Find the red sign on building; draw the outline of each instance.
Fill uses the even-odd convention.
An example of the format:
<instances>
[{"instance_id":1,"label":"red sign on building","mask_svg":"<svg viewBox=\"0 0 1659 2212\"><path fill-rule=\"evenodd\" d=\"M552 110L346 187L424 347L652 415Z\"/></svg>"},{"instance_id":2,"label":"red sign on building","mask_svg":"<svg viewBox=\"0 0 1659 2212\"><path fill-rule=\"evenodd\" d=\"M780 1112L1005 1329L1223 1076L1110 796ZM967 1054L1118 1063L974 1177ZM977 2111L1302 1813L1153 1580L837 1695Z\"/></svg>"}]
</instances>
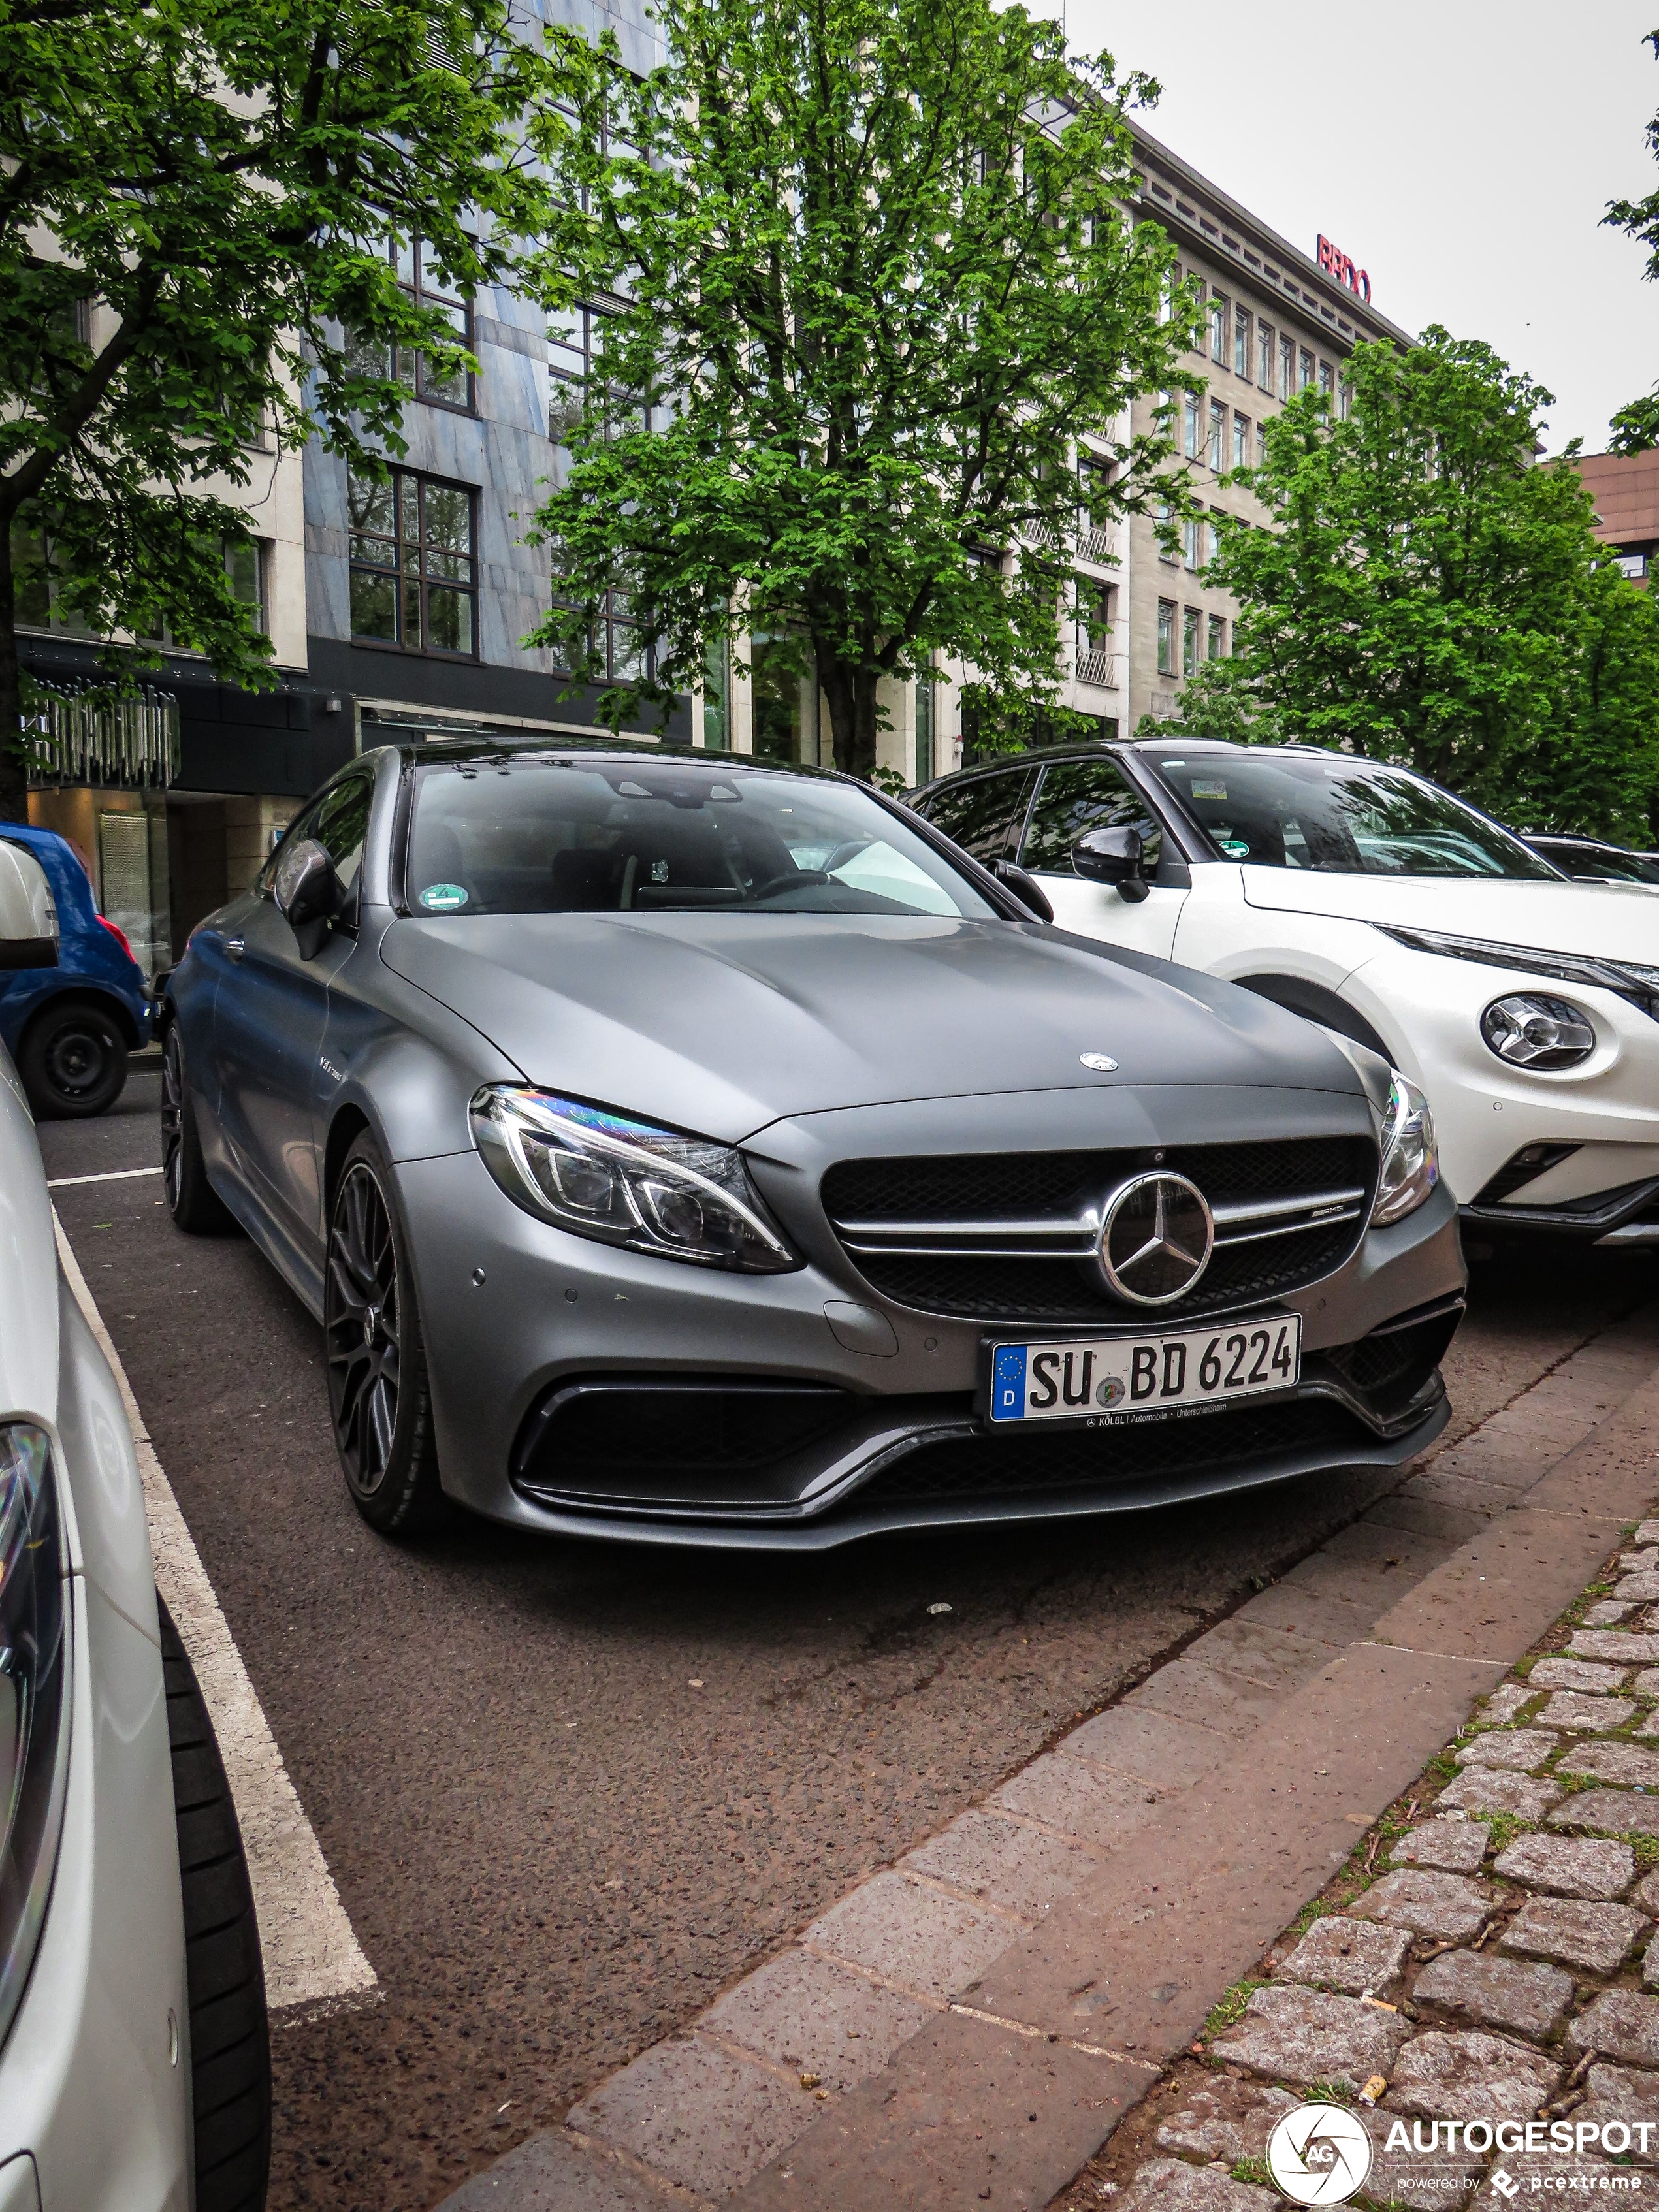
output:
<instances>
[{"instance_id":1,"label":"red sign on building","mask_svg":"<svg viewBox=\"0 0 1659 2212\"><path fill-rule=\"evenodd\" d=\"M1371 297L1370 283L1367 270L1356 267L1351 258L1336 247L1331 241L1322 234L1317 238L1316 256L1320 266L1370 304Z\"/></svg>"}]
</instances>

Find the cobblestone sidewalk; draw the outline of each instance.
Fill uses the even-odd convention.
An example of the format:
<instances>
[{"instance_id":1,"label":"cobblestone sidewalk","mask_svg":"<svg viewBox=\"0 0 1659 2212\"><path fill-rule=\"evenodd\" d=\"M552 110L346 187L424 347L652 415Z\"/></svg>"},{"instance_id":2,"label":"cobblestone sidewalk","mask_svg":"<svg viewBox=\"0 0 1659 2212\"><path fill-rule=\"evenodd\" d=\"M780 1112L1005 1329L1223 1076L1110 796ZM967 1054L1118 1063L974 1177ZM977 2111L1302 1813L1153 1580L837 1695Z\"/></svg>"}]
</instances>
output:
<instances>
[{"instance_id":1,"label":"cobblestone sidewalk","mask_svg":"<svg viewBox=\"0 0 1659 2212\"><path fill-rule=\"evenodd\" d=\"M1358 2204L1416 2207L1659 2199L1659 1518L1654 1520L1476 1712L1455 1740L1361 1841L1343 1869L1212 2013L1203 2034L1054 2204L1059 2212L1268 2212L1283 2205L1264 2164L1268 2136L1281 2116L1310 2094L1364 2108L1376 2158ZM1548 2126L1532 2130L1544 2148L1469 2152L1432 2122L1567 2121L1573 2149L1553 2149ZM1623 2122L1629 2148L1604 2147L1589 2126Z\"/></svg>"}]
</instances>

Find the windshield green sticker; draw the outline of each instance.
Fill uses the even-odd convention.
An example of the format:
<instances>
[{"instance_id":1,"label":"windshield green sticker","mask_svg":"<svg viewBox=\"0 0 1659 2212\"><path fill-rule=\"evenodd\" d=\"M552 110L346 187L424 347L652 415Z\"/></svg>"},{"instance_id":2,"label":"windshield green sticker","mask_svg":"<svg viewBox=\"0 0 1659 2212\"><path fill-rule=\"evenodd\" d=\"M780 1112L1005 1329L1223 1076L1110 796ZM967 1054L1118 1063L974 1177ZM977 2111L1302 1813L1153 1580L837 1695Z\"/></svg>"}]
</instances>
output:
<instances>
[{"instance_id":1,"label":"windshield green sticker","mask_svg":"<svg viewBox=\"0 0 1659 2212\"><path fill-rule=\"evenodd\" d=\"M419 894L419 902L423 908L434 912L447 912L460 908L468 902L469 894L464 887L455 884L440 883L425 887Z\"/></svg>"},{"instance_id":2,"label":"windshield green sticker","mask_svg":"<svg viewBox=\"0 0 1659 2212\"><path fill-rule=\"evenodd\" d=\"M1192 796L1195 799L1226 799L1228 796L1227 786L1224 781L1218 779L1204 779L1194 778L1191 786Z\"/></svg>"},{"instance_id":3,"label":"windshield green sticker","mask_svg":"<svg viewBox=\"0 0 1659 2212\"><path fill-rule=\"evenodd\" d=\"M1242 860L1249 854L1250 848L1248 842L1236 838L1224 838L1219 841L1220 848L1227 856Z\"/></svg>"}]
</instances>

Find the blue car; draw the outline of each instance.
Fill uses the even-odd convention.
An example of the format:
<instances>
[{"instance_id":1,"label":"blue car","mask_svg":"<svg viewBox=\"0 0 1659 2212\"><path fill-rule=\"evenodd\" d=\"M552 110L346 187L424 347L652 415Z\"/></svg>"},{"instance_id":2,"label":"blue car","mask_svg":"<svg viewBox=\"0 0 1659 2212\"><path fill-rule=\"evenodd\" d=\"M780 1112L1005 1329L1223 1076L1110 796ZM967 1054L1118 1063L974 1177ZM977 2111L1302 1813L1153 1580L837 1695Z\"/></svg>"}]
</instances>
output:
<instances>
[{"instance_id":1,"label":"blue car","mask_svg":"<svg viewBox=\"0 0 1659 2212\"><path fill-rule=\"evenodd\" d=\"M129 1053L147 1044L151 1036L151 1006L144 979L124 933L98 911L87 872L67 840L54 831L0 822L0 841L20 847L37 861L48 880L59 932L56 964L0 969L0 1036L17 1066L36 1118L82 1118L103 1113L116 1101L125 1084Z\"/></svg>"}]
</instances>

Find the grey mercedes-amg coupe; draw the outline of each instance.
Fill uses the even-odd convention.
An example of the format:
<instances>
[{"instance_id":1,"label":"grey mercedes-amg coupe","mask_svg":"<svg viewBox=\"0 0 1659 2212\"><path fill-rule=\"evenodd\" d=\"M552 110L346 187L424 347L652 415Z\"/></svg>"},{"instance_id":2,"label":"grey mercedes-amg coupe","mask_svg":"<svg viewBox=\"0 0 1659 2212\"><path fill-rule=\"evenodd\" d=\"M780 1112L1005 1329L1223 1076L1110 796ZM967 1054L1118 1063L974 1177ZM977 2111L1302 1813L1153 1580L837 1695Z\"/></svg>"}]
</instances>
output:
<instances>
[{"instance_id":1,"label":"grey mercedes-amg coupe","mask_svg":"<svg viewBox=\"0 0 1659 2212\"><path fill-rule=\"evenodd\" d=\"M745 1547L821 1548L878 1530L1098 1512L1411 1456L1448 1418L1437 1364L1461 1311L1464 1268L1425 1101L1381 1059L1241 988L1053 928L1041 890L1015 868L984 869L909 811L848 778L737 757L550 739L534 745L412 742L362 755L301 811L252 888L198 926L164 996L163 1152L167 1200L180 1229L244 1228L323 1324L332 1424L346 1482L366 1519L387 1533L430 1523L448 1498L523 1528ZM1076 866L1133 892L1118 830L1083 836Z\"/></svg>"}]
</instances>

